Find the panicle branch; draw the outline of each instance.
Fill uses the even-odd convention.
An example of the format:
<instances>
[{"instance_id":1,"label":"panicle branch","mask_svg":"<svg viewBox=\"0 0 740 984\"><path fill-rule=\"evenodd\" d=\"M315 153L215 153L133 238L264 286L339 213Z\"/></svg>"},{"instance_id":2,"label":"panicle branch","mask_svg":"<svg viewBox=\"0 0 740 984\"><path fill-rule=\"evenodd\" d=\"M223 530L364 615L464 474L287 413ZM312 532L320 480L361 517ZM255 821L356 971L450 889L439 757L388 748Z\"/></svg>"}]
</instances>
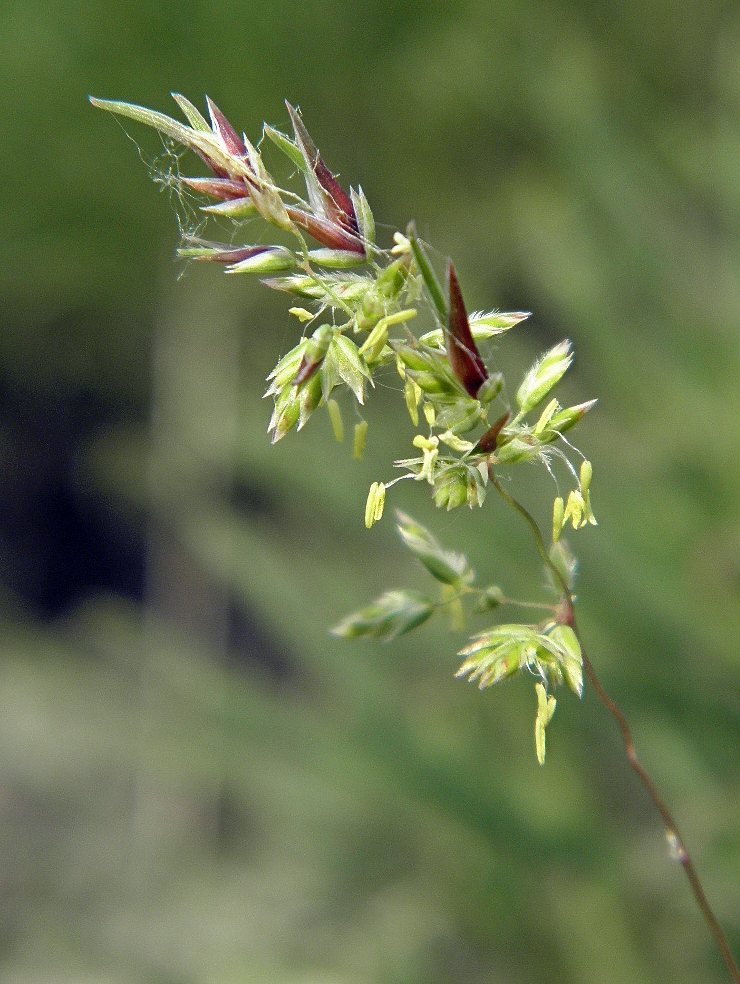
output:
<instances>
[{"instance_id":1,"label":"panicle branch","mask_svg":"<svg viewBox=\"0 0 740 984\"><path fill-rule=\"evenodd\" d=\"M429 485L435 505L448 511L461 505L481 506L491 486L528 522L556 599L542 604L507 598L497 585L479 587L467 557L444 549L427 529L403 513L397 513L397 528L403 542L437 584L438 598L412 590L392 590L340 622L332 631L339 637L393 639L425 623L438 611L447 611L455 625L462 619L463 602L472 602L473 614L491 613L504 605L540 607L544 617L535 623L497 622L475 633L458 654L464 659L456 674L486 688L524 671L534 677L536 694L535 747L539 763L545 762L545 732L557 705L551 691L563 683L581 697L584 668L597 694L622 729L629 760L660 810L701 909L735 982L740 976L726 940L712 912L673 819L635 755L625 717L604 690L585 654L575 622L572 591L576 562L561 534L567 522L575 530L596 522L591 501L592 466L585 458L577 471L568 455L583 457L564 437L596 403L595 399L564 408L551 393L573 362L572 344L564 339L535 361L516 390L515 407L509 405L502 375L484 359L478 346L529 317L527 312L468 314L456 270L448 260L444 288L412 223L385 249L376 244L373 214L361 188L345 190L325 163L296 108L286 102L292 136L266 124L256 145L237 131L211 99L206 100L208 119L182 94L172 94L187 123L135 104L91 98L92 105L148 126L194 152L211 172L206 176L179 176L180 185L201 197L204 219L231 223L233 240L226 243L192 235L183 238L180 256L223 264L227 273L256 273L264 285L285 292L308 305L289 309L305 330L268 376L266 394L274 403L268 429L273 442L305 426L315 410L326 405L337 440L344 433L337 395L347 391L361 408L377 373L394 366L401 380L406 411L418 431L411 442L416 453L394 462L402 477ZM565 499L557 487L552 516L552 543L549 550L536 520L501 484L501 473L521 463L539 462L553 478L557 460L576 481ZM275 179L264 163L261 147L266 139L304 180L301 194ZM397 480L372 483L364 512L367 528L382 518L386 492ZM276 241L239 242L254 220L269 227ZM433 325L422 335L408 330L423 300ZM362 418L355 428L354 455L361 456L368 424Z\"/></svg>"}]
</instances>

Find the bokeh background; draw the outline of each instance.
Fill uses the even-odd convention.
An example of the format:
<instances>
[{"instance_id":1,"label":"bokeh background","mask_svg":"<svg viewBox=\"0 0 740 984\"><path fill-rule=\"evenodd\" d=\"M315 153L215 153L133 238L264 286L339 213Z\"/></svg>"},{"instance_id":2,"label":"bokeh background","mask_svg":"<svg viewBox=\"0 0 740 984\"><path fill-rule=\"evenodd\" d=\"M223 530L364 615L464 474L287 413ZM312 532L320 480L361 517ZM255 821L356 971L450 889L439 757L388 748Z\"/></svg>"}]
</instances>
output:
<instances>
[{"instance_id":1,"label":"bokeh background","mask_svg":"<svg viewBox=\"0 0 740 984\"><path fill-rule=\"evenodd\" d=\"M400 549L389 519L369 533L361 525L366 491L407 448L396 391L377 390L368 408L369 448L362 464L334 442L324 413L271 449L262 380L297 335L284 300L249 280L176 263L176 212L147 173L165 151L155 135L90 108L87 93L175 111L171 89L200 104L206 91L254 140L264 120L286 128L285 97L298 104L324 157L345 183L361 183L387 236L414 217L423 236L456 263L469 308L529 309L535 314L487 355L517 374L550 343L571 337L577 360L563 394L573 402L600 397L577 440L594 464L594 505L601 525L578 534L580 616L593 661L632 722L639 751L671 804L736 954L740 938L740 6L728 0L463 0L404 5L390 0L147 2L140 0L7 0L0 8L0 202L0 979L5 982L201 984L434 984L438 982L720 982L728 979L646 795L626 766L615 727L588 689L582 702L562 693L542 770L532 748L533 687L523 678L484 694L451 678L462 637L434 624L390 646L350 645L328 637L327 626L386 586L424 586L423 574ZM481 577L523 594L538 589L540 570L524 528L490 497L483 512L434 515L422 491L404 482L392 495L452 547L468 550ZM553 487L533 470L528 502L545 518Z\"/></svg>"}]
</instances>

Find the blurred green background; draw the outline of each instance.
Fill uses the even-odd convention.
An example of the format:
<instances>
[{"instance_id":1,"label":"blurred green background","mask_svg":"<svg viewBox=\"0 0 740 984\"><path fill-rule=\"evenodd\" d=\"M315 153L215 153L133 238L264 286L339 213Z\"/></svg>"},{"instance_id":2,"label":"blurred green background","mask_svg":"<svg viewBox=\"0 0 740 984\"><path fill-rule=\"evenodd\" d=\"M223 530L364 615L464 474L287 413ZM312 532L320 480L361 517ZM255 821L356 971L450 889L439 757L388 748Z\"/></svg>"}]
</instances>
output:
<instances>
[{"instance_id":1,"label":"blurred green background","mask_svg":"<svg viewBox=\"0 0 740 984\"><path fill-rule=\"evenodd\" d=\"M577 353L564 398L601 400L576 437L595 467L593 499L600 526L578 534L580 618L594 663L633 724L639 753L669 800L736 954L740 932L740 6L728 0L458 0L417 5L378 0L124 2L7 0L0 9L0 98L2 109L0 280L0 887L0 978L4 982L407 984L446 982L720 982L728 979L678 866L669 861L659 819L624 761L616 728L587 688L582 704L563 692L541 770L534 759L532 683L521 679L484 694L452 678L459 644L440 622L388 647L340 644L325 629L385 586L424 586L424 577L400 549L389 519L368 534L361 523L367 489L408 446L395 391L372 394L368 455L360 465L333 439L324 413L271 449L263 377L297 337L284 300L251 280L173 261L178 235L173 209L146 172L164 152L155 135L92 110L88 92L174 112L170 89L201 103L205 92L254 140L264 119L285 129L284 97L300 105L315 141L344 184L362 184L386 236L415 217L422 236L455 261L469 308L530 309L535 314L488 355L517 374L546 346L569 336ZM455 548L468 550L482 579L525 594L538 584L539 565L523 528L491 497L482 511L434 515L420 488L404 483L391 496ZM553 487L539 476L527 501L546 518Z\"/></svg>"}]
</instances>

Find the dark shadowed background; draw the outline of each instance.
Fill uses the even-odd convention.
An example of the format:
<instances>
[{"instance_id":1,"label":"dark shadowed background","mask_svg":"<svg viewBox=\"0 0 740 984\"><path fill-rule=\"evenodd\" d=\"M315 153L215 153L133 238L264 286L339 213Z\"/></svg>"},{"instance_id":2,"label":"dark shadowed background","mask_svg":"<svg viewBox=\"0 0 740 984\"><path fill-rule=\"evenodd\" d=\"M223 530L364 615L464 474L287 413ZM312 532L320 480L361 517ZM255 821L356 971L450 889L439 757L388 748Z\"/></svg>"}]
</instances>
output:
<instances>
[{"instance_id":1,"label":"dark shadowed background","mask_svg":"<svg viewBox=\"0 0 740 984\"><path fill-rule=\"evenodd\" d=\"M728 979L645 794L625 765L616 728L588 689L582 702L562 692L543 770L534 759L532 683L520 679L483 694L452 678L463 637L433 625L390 646L351 645L329 638L326 627L386 586L423 586L423 575L400 549L389 518L368 533L362 523L366 491L408 447L397 392L372 394L368 454L360 465L333 438L324 413L271 449L262 380L298 332L284 300L250 280L176 262L176 210L147 170L169 165L157 135L90 108L88 93L176 112L168 92L211 97L254 140L264 120L286 128L285 97L296 103L330 167L367 194L384 237L414 217L424 238L455 261L469 308L530 309L534 316L486 354L518 375L540 351L567 335L577 353L563 396L573 403L600 397L577 440L594 465L593 501L600 525L573 538L581 559L579 608L592 659L633 723L638 749L671 804L736 953L740 938L740 7L727 0L533 0L228 2L7 0L0 9L0 202L0 976L3 981L126 984L456 984L562 982L708 984ZM482 511L434 515L423 489L405 482L392 496L452 547L468 550L481 577L523 594L539 588L539 566L524 529L491 497ZM532 470L528 502L545 518L554 489Z\"/></svg>"}]
</instances>

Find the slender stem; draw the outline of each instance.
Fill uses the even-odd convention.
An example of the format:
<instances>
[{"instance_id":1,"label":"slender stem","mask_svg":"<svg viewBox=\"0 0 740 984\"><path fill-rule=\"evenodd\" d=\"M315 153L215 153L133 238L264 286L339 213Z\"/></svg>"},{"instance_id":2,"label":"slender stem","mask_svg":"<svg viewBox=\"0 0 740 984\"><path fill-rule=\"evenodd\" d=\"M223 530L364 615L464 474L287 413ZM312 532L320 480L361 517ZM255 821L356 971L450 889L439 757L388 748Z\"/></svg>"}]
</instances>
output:
<instances>
[{"instance_id":1,"label":"slender stem","mask_svg":"<svg viewBox=\"0 0 740 984\"><path fill-rule=\"evenodd\" d=\"M585 650L582 638L575 619L573 597L563 574L549 556L543 537L538 525L528 510L504 489L491 469L490 476L492 483L499 493L524 519L532 532L538 551L562 592L563 600L562 620L573 628L580 644L584 670L599 700L615 719L623 737L627 759L648 793L661 816L665 825L665 832L672 854L681 864L689 882L698 906L713 936L733 981L740 983L740 971L731 951L726 937L708 901L699 877L673 817L657 788L637 757L631 731L623 713L602 685Z\"/></svg>"},{"instance_id":2,"label":"slender stem","mask_svg":"<svg viewBox=\"0 0 740 984\"><path fill-rule=\"evenodd\" d=\"M509 598L505 596L501 599L500 604L504 604L521 608L525 608L543 610L556 615L559 611L558 606L544 602L527 601ZM480 594L486 594L482 590Z\"/></svg>"},{"instance_id":3,"label":"slender stem","mask_svg":"<svg viewBox=\"0 0 740 984\"><path fill-rule=\"evenodd\" d=\"M569 587L562 573L549 556L543 537L538 525L528 510L504 489L492 468L489 468L489 476L493 485L505 501L515 509L522 516L529 526L534 538L538 550L546 566L551 572L555 579L557 584L566 600L570 601L572 611L572 598Z\"/></svg>"},{"instance_id":4,"label":"slender stem","mask_svg":"<svg viewBox=\"0 0 740 984\"><path fill-rule=\"evenodd\" d=\"M615 719L622 734L628 761L645 787L664 821L666 837L673 857L680 862L689 881L697 903L715 940L733 980L740 983L740 970L734 959L727 940L707 899L697 872L671 813L647 772L639 761L635 750L631 732L623 712L608 694L598 678L591 662L586 654L581 636L572 613L571 602L571 623L581 646L584 669L598 698Z\"/></svg>"},{"instance_id":5,"label":"slender stem","mask_svg":"<svg viewBox=\"0 0 740 984\"><path fill-rule=\"evenodd\" d=\"M303 262L301 266L305 273L315 281L325 292L332 301L334 305L342 310L352 318L353 312L350 306L335 294L324 278L315 273L310 264L308 246L305 238L298 228L294 227L292 231L299 241L303 255Z\"/></svg>"}]
</instances>

